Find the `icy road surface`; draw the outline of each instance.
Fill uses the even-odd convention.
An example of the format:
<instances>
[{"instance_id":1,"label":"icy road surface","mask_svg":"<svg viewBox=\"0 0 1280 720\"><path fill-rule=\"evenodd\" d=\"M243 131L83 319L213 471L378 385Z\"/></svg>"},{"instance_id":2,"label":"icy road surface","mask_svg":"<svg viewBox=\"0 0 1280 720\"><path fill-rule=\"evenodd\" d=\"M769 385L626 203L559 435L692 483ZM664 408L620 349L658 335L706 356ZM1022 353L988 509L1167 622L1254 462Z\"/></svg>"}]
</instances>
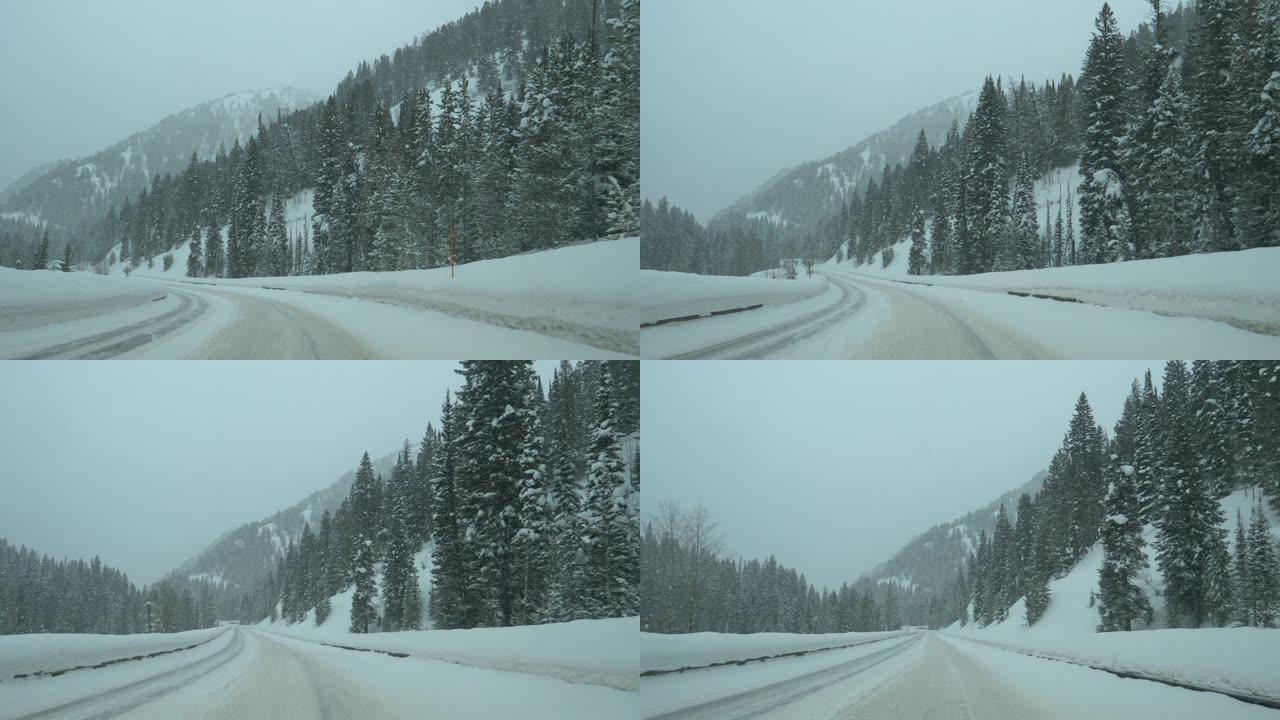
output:
<instances>
[{"instance_id":1,"label":"icy road surface","mask_svg":"<svg viewBox=\"0 0 1280 720\"><path fill-rule=\"evenodd\" d=\"M1258 333L1213 320L1120 307L1015 296L986 290L912 284L825 268L817 270L831 283L826 293L812 299L736 314L644 329L640 334L644 358L717 359L1138 359L1147 357L1246 358L1280 358L1280 336Z\"/></svg>"},{"instance_id":2,"label":"icy road surface","mask_svg":"<svg viewBox=\"0 0 1280 720\"><path fill-rule=\"evenodd\" d=\"M395 718L632 718L635 693L594 685L574 684L542 676L466 667L444 662L344 650L236 626L206 645L176 654L51 677L0 681L0 720L70 720L86 718L118 718L125 720L240 719L244 718L381 720Z\"/></svg>"},{"instance_id":3,"label":"icy road surface","mask_svg":"<svg viewBox=\"0 0 1280 720\"><path fill-rule=\"evenodd\" d=\"M51 303L39 308L0 308L0 357L22 359L96 359L119 358L170 359L416 359L468 357L537 359L570 357L593 358L626 357L627 338L574 337L572 331L521 318L494 319L490 322L388 303L291 290L219 284L215 285L136 278L127 282L154 289L146 300L134 297L92 302Z\"/></svg>"},{"instance_id":4,"label":"icy road surface","mask_svg":"<svg viewBox=\"0 0 1280 720\"><path fill-rule=\"evenodd\" d=\"M902 639L891 639L841 651L641 678L641 716L655 720L765 719L772 720L855 720L865 718L913 718L983 720L1125 720L1144 716L1172 720L1280 719L1280 712L1215 694L1188 690L1143 680L1124 679L1104 672L991 648L960 639L929 632Z\"/></svg>"}]
</instances>

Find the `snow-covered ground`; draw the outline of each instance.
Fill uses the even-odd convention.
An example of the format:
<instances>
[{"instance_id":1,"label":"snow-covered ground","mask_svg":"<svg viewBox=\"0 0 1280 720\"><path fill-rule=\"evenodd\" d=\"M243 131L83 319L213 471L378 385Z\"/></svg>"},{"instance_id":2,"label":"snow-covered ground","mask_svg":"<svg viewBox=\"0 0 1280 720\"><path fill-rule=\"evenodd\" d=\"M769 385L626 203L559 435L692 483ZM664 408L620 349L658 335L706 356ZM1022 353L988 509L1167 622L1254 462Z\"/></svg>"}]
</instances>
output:
<instances>
[{"instance_id":1,"label":"snow-covered ground","mask_svg":"<svg viewBox=\"0 0 1280 720\"><path fill-rule=\"evenodd\" d=\"M1021 598L1010 608L1007 620L985 627L953 625L947 632L999 646L1095 666L1135 673L1213 689L1280 700L1280 629L1238 628L1168 629L1159 572L1155 563L1155 528L1149 525L1144 528L1145 550L1148 562L1139 579L1155 611L1153 625L1129 632L1097 633L1098 609L1090 603L1098 591L1098 575L1104 555L1097 543L1066 576L1050 581L1051 601L1044 615L1034 626L1025 627L1025 602ZM1247 521L1254 499L1253 491L1240 490L1219 501L1227 518L1224 527L1234 530L1238 509ZM1280 538L1280 518L1267 509L1274 537ZM1229 543L1234 546L1234 532L1228 532Z\"/></svg>"},{"instance_id":2,"label":"snow-covered ground","mask_svg":"<svg viewBox=\"0 0 1280 720\"><path fill-rule=\"evenodd\" d=\"M172 269L138 267L128 279L69 272L53 290L31 291L46 304L36 309L20 301L33 277L51 273L0 274L0 357L287 358L607 358L639 354L636 273L640 240L633 238L580 245L460 266L454 279L448 269L306 277L233 280L194 280L185 278L185 250L177 248Z\"/></svg>"},{"instance_id":3,"label":"snow-covered ground","mask_svg":"<svg viewBox=\"0 0 1280 720\"><path fill-rule=\"evenodd\" d=\"M824 265L819 271L831 283L826 295L773 308L641 330L644 357L820 359L1138 359L1154 356L1203 359L1280 358L1280 283L1280 248L1097 266L1090 266L963 277L894 278ZM1009 294L1008 290L1083 299L1075 302Z\"/></svg>"},{"instance_id":4,"label":"snow-covered ground","mask_svg":"<svg viewBox=\"0 0 1280 720\"><path fill-rule=\"evenodd\" d=\"M24 313L33 313L36 308L65 305L86 305L123 298L147 300L161 295L153 286L141 285L124 280L83 272L64 272L48 270L26 271L0 267L0 331L12 327L12 323L19 321Z\"/></svg>"},{"instance_id":5,"label":"snow-covered ground","mask_svg":"<svg viewBox=\"0 0 1280 720\"><path fill-rule=\"evenodd\" d=\"M46 673L158 652L170 651L204 642L223 632L225 628L211 628L177 633L165 633L122 635L76 634L25 634L0 636L0 683L11 680L18 674Z\"/></svg>"},{"instance_id":6,"label":"snow-covered ground","mask_svg":"<svg viewBox=\"0 0 1280 720\"><path fill-rule=\"evenodd\" d=\"M334 600L334 613L321 628L305 622L290 626L279 623L260 625L262 629L301 639L368 649L406 653L412 657L450 662L466 666L546 676L568 682L607 686L623 690L637 690L638 662L635 646L640 624L636 617L502 628L482 628L459 630L431 630L360 634L345 632L349 624L350 590L343 592L347 612L340 612L338 598Z\"/></svg>"},{"instance_id":7,"label":"snow-covered ground","mask_svg":"<svg viewBox=\"0 0 1280 720\"><path fill-rule=\"evenodd\" d=\"M640 717L664 720L765 717L783 719L861 717L841 714L858 696L871 692L888 678L908 667L912 657L911 648L919 643L922 634L911 634L906 637L862 644L847 648L739 665L734 664L642 678L640 684ZM789 636L793 642L805 636Z\"/></svg>"},{"instance_id":8,"label":"snow-covered ground","mask_svg":"<svg viewBox=\"0 0 1280 720\"><path fill-rule=\"evenodd\" d=\"M411 657L404 658L340 649L241 627L232 627L210 642L195 649L149 659L49 677L0 682L0 719L118 717L130 720L173 720L179 718L202 718L206 720L352 718L383 720L406 717L583 719L631 717L637 694L597 685L571 683L530 674L479 668Z\"/></svg>"},{"instance_id":9,"label":"snow-covered ground","mask_svg":"<svg viewBox=\"0 0 1280 720\"><path fill-rule=\"evenodd\" d=\"M315 626L313 610L309 610L301 622L293 624L281 620L261 622L256 626L262 630L316 642L408 654L412 657L449 662L474 667L547 676L568 682L601 685L624 690L636 690L639 672L636 640L639 630L638 618L622 618L515 627L359 633L350 632L351 604L355 588L349 587L331 597L331 613L321 625ZM430 593L430 573L433 562L433 544L427 543L415 556L421 597L425 609ZM377 587L381 588L381 567L375 577ZM374 598L375 607L381 608L381 593Z\"/></svg>"},{"instance_id":10,"label":"snow-covered ground","mask_svg":"<svg viewBox=\"0 0 1280 720\"><path fill-rule=\"evenodd\" d=\"M731 634L707 632L683 634L640 633L640 664L645 671L661 671L703 667L724 663L842 648L909 634L898 631L878 632L816 634L764 633L744 634Z\"/></svg>"}]
</instances>

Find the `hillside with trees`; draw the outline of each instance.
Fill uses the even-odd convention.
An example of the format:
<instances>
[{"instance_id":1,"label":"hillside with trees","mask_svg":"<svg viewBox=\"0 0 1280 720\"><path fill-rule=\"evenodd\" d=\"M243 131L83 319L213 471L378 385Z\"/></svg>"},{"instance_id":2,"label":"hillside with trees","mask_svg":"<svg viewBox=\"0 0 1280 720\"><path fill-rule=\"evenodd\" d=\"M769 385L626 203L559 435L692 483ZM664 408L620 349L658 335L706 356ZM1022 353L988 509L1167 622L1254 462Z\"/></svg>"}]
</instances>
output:
<instances>
[{"instance_id":1,"label":"hillside with trees","mask_svg":"<svg viewBox=\"0 0 1280 720\"><path fill-rule=\"evenodd\" d=\"M645 207L647 267L710 274L745 274L776 265L777 258L802 256L866 264L919 228L913 274L965 274L1115 262L1280 245L1280 74L1280 5L1274 1L1204 0L1174 8L1153 0L1151 18L1125 39L1109 6L1099 11L1080 74L1041 84L987 77L968 121L957 118L940 144L921 128L910 157L852 187L836 211L763 224L753 216L779 212L771 207L702 230L681 214ZM1033 185L1052 171L1079 166L1079 193L1038 205Z\"/></svg>"},{"instance_id":2,"label":"hillside with trees","mask_svg":"<svg viewBox=\"0 0 1280 720\"><path fill-rule=\"evenodd\" d=\"M555 2L500 0L348 75L325 102L260 123L248 142L204 159L193 153L185 172L158 177L137 197L110 211L91 237L96 257L141 264L183 243L191 243L190 276L248 277L432 268L638 232L639 132L639 0ZM313 222L301 233L288 233L283 212L284 202L305 190L314 191Z\"/></svg>"},{"instance_id":3,"label":"hillside with trees","mask_svg":"<svg viewBox=\"0 0 1280 720\"><path fill-rule=\"evenodd\" d=\"M463 361L464 386L455 397L445 396L438 419L429 424L416 450L406 441L388 477L376 473L367 452L361 459L348 495L334 513L326 512L304 528L300 540L289 544L279 565L257 589L249 617L323 623L331 611L330 597L352 588L350 631L509 626L637 614L639 473L638 445L624 453L624 438L638 434L638 362L561 363L545 396L530 362ZM428 595L424 598L414 557L429 544L433 555Z\"/></svg>"}]
</instances>

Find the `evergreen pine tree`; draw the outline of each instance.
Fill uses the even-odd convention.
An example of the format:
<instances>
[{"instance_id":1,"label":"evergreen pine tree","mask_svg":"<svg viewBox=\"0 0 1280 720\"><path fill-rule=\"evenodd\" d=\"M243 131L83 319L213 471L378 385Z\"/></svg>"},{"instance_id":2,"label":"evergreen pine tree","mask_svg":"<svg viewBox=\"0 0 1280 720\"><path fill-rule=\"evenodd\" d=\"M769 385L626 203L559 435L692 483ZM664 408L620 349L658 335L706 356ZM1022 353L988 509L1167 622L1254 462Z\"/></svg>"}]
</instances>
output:
<instances>
[{"instance_id":1,"label":"evergreen pine tree","mask_svg":"<svg viewBox=\"0 0 1280 720\"><path fill-rule=\"evenodd\" d=\"M619 617L635 614L638 606L637 590L631 582L638 559L639 532L638 511L626 474L626 466L615 427L618 409L614 395L612 373L608 363L601 363L596 399L596 424L590 446L586 503L583 509L585 565L584 594L593 617Z\"/></svg>"},{"instance_id":2,"label":"evergreen pine tree","mask_svg":"<svg viewBox=\"0 0 1280 720\"><path fill-rule=\"evenodd\" d=\"M1008 198L1007 191L1008 173L1005 152L1007 143L1006 114L1006 98L989 75L985 81L977 107L966 128L965 141L969 147L964 184L966 195L966 232L958 239L962 241L958 248L959 271L963 274L989 271L995 267L999 240L1008 220Z\"/></svg>"},{"instance_id":3,"label":"evergreen pine tree","mask_svg":"<svg viewBox=\"0 0 1280 720\"><path fill-rule=\"evenodd\" d=\"M49 262L49 250L48 231L46 230L36 246L33 256L31 268L34 270L46 270Z\"/></svg>"},{"instance_id":4,"label":"evergreen pine tree","mask_svg":"<svg viewBox=\"0 0 1280 720\"><path fill-rule=\"evenodd\" d=\"M1120 140L1125 134L1123 40L1109 4L1104 4L1095 22L1095 32L1090 43L1081 80L1081 98L1085 108L1085 143L1081 158L1081 173L1084 179L1079 188L1082 230L1080 261L1084 263L1112 262L1133 257L1128 237L1120 235L1123 187L1121 175Z\"/></svg>"},{"instance_id":5,"label":"evergreen pine tree","mask_svg":"<svg viewBox=\"0 0 1280 720\"><path fill-rule=\"evenodd\" d=\"M1248 570L1251 593L1249 599L1253 624L1260 627L1274 628L1280 599L1280 573L1270 527L1259 496L1251 513L1248 542Z\"/></svg>"},{"instance_id":6,"label":"evergreen pine tree","mask_svg":"<svg viewBox=\"0 0 1280 720\"><path fill-rule=\"evenodd\" d=\"M1236 620L1242 625L1254 625L1253 589L1252 576L1250 569L1250 559L1248 537L1241 513L1238 509L1235 542L1235 560L1233 568L1233 577L1235 584L1235 600Z\"/></svg>"},{"instance_id":7,"label":"evergreen pine tree","mask_svg":"<svg viewBox=\"0 0 1280 720\"><path fill-rule=\"evenodd\" d=\"M926 238L924 210L917 209L913 218L911 237L912 241L908 264L908 273L912 275L921 275L926 273Z\"/></svg>"},{"instance_id":8,"label":"evergreen pine tree","mask_svg":"<svg viewBox=\"0 0 1280 720\"><path fill-rule=\"evenodd\" d=\"M373 540L369 536L367 527L362 527L357 530L355 545L356 549L353 571L355 589L352 599L350 631L354 633L367 633L371 624L377 624L377 613L374 607L374 597L376 593L374 564L376 559Z\"/></svg>"},{"instance_id":9,"label":"evergreen pine tree","mask_svg":"<svg viewBox=\"0 0 1280 720\"><path fill-rule=\"evenodd\" d=\"M1146 560L1143 551L1142 524L1138 514L1139 505L1134 466L1121 463L1119 456L1112 455L1114 469L1104 504L1105 515L1101 531L1104 559L1099 575L1099 611L1101 618L1100 631L1132 630L1132 622L1141 617L1148 625L1152 620L1153 610L1142 589L1134 581L1146 566Z\"/></svg>"},{"instance_id":10,"label":"evergreen pine tree","mask_svg":"<svg viewBox=\"0 0 1280 720\"><path fill-rule=\"evenodd\" d=\"M189 277L200 277L203 273L201 255L201 240L199 227L198 226L193 229L191 239L189 242L189 255L187 263L186 275Z\"/></svg>"},{"instance_id":11,"label":"evergreen pine tree","mask_svg":"<svg viewBox=\"0 0 1280 720\"><path fill-rule=\"evenodd\" d=\"M458 423L451 398L447 395L442 406L438 442L433 457L433 473L431 479L432 501L432 515L431 528L435 545L431 595L429 605L430 616L435 627L445 629L471 626L469 593L465 573L467 549L461 525L463 520L459 513L456 472L457 458L456 434Z\"/></svg>"},{"instance_id":12,"label":"evergreen pine tree","mask_svg":"<svg viewBox=\"0 0 1280 720\"><path fill-rule=\"evenodd\" d=\"M67 242L64 246L64 254L61 266L61 270L64 272L71 272L72 268L71 261L71 251L70 242Z\"/></svg>"}]
</instances>

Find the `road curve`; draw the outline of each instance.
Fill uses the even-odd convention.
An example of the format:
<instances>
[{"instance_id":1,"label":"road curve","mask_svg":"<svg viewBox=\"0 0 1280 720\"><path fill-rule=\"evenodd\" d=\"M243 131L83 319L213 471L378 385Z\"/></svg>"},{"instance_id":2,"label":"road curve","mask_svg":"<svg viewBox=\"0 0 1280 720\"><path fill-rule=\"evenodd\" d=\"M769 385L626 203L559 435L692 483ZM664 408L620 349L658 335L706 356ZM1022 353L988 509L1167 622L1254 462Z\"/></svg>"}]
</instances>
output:
<instances>
[{"instance_id":1,"label":"road curve","mask_svg":"<svg viewBox=\"0 0 1280 720\"><path fill-rule=\"evenodd\" d=\"M192 285L185 291L230 302L233 313L232 321L190 354L201 359L368 359L374 356L373 352L336 324L294 305L245 293Z\"/></svg>"},{"instance_id":2,"label":"road curve","mask_svg":"<svg viewBox=\"0 0 1280 720\"><path fill-rule=\"evenodd\" d=\"M841 297L837 302L809 313L718 344L668 358L682 360L705 359L759 359L790 345L822 333L858 312L865 304L865 295L850 282L833 276L828 276L828 280L841 291Z\"/></svg>"},{"instance_id":3,"label":"road curve","mask_svg":"<svg viewBox=\"0 0 1280 720\"><path fill-rule=\"evenodd\" d=\"M155 317L127 324L123 326L46 348L24 356L20 359L40 360L45 359L109 359L139 348L189 325L204 315L210 306L208 300L195 294L178 290L169 290L159 301L176 298L177 306Z\"/></svg>"}]
</instances>

